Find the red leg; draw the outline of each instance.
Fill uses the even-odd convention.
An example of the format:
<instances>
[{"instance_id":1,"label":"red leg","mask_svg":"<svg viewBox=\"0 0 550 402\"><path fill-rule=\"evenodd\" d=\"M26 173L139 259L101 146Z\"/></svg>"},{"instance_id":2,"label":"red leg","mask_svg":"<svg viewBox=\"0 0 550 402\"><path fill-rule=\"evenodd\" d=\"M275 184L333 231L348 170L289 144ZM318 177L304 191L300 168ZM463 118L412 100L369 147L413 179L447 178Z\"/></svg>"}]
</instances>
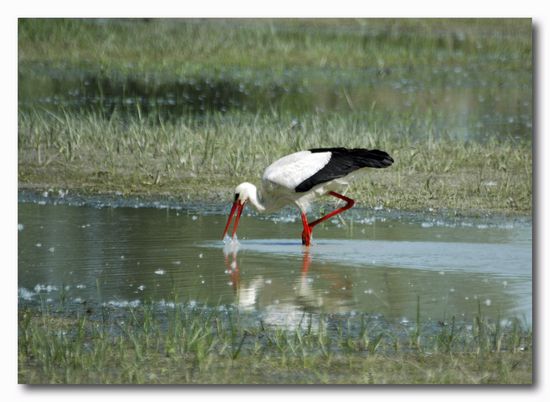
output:
<instances>
[{"instance_id":1,"label":"red leg","mask_svg":"<svg viewBox=\"0 0 550 402\"><path fill-rule=\"evenodd\" d=\"M302 244L309 247L310 246L311 234L311 229L308 223L306 214L302 210L301 214L303 226L302 239Z\"/></svg>"},{"instance_id":2,"label":"red leg","mask_svg":"<svg viewBox=\"0 0 550 402\"><path fill-rule=\"evenodd\" d=\"M355 201L336 192L330 191L328 194L343 200L346 201L347 204L318 219L311 223L308 224L307 217L302 210L302 220L304 229L302 233L302 244L306 246L310 246L311 236L312 232L312 228L318 224L354 206Z\"/></svg>"},{"instance_id":3,"label":"red leg","mask_svg":"<svg viewBox=\"0 0 550 402\"><path fill-rule=\"evenodd\" d=\"M352 208L355 202L355 201L338 193L331 191L328 194L343 200L347 202L346 206L341 207L322 217L309 224L309 227L312 228L318 224L346 210Z\"/></svg>"}]
</instances>

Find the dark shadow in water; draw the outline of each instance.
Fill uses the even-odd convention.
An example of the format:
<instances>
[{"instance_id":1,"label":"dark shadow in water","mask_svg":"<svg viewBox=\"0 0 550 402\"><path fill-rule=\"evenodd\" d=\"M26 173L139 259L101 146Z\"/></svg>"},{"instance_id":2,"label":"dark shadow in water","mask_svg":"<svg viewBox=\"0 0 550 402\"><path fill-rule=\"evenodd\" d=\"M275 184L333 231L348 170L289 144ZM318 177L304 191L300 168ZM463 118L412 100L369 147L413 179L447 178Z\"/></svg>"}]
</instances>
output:
<instances>
[{"instance_id":1,"label":"dark shadow in water","mask_svg":"<svg viewBox=\"0 0 550 402\"><path fill-rule=\"evenodd\" d=\"M109 118L115 111L124 114L144 116L150 115L165 118L177 118L183 115L203 115L208 113L238 110L254 112L283 104L297 108L310 108L312 97L295 81L276 82L267 80L246 81L230 76L199 75L182 77L144 76L129 76L118 74L107 75L101 72L85 71L62 74L50 71L30 70L22 69L19 73L19 99L23 106L36 104L53 109L61 108L78 112L91 111L99 111Z\"/></svg>"}]
</instances>

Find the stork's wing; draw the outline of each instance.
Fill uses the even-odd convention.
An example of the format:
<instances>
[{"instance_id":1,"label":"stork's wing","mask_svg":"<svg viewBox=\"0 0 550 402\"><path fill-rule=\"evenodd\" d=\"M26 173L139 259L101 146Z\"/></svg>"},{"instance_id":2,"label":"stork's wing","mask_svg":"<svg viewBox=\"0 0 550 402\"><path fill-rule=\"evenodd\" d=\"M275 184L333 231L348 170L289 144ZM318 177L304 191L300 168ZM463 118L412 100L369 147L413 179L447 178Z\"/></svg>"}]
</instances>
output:
<instances>
[{"instance_id":1,"label":"stork's wing","mask_svg":"<svg viewBox=\"0 0 550 402\"><path fill-rule=\"evenodd\" d=\"M325 167L329 162L331 158L331 151L323 152L300 151L286 156L276 161L266 168L262 178L264 187L268 188L274 185L281 186L293 191L299 185Z\"/></svg>"},{"instance_id":2,"label":"stork's wing","mask_svg":"<svg viewBox=\"0 0 550 402\"><path fill-rule=\"evenodd\" d=\"M394 161L386 152L378 150L357 149L335 148L310 149L311 156L328 153L331 155L329 162L319 170L294 187L296 192L307 192L315 186L319 184L343 177L359 169L367 167L376 168L384 168L390 166Z\"/></svg>"}]
</instances>

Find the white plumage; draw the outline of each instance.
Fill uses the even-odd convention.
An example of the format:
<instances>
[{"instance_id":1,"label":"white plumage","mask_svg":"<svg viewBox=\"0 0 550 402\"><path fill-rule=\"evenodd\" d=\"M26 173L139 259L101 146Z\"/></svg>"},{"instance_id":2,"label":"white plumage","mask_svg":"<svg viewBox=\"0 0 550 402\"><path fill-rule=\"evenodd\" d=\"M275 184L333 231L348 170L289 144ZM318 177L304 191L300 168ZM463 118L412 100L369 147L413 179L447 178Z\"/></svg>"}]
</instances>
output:
<instances>
[{"instance_id":1,"label":"white plumage","mask_svg":"<svg viewBox=\"0 0 550 402\"><path fill-rule=\"evenodd\" d=\"M318 196L327 193L324 189L316 188L304 193L299 193L294 190L301 183L318 172L328 164L331 156L330 152L313 153L309 151L301 151L286 156L276 161L266 168L262 177L262 188L259 193L261 198L264 202L264 212L270 212L275 211L292 202L296 204L301 210L307 210L312 201Z\"/></svg>"},{"instance_id":2,"label":"white plumage","mask_svg":"<svg viewBox=\"0 0 550 402\"><path fill-rule=\"evenodd\" d=\"M313 153L309 151L301 151L286 156L276 161L266 168L263 174L262 180L264 187L275 185L282 186L289 190L294 191L295 187L308 178L312 176L328 164L331 156L330 152Z\"/></svg>"}]
</instances>

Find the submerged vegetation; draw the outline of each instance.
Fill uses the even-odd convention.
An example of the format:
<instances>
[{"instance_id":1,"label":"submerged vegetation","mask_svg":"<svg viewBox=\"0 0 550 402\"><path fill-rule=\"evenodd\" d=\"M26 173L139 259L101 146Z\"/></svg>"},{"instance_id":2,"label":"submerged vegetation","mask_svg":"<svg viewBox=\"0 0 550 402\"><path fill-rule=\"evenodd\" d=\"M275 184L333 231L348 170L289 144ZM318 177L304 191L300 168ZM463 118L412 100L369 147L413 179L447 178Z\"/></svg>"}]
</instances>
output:
<instances>
[{"instance_id":1,"label":"submerged vegetation","mask_svg":"<svg viewBox=\"0 0 550 402\"><path fill-rule=\"evenodd\" d=\"M166 303L162 310L152 303L114 309L109 306L101 306L100 319L90 319L86 311L69 314L44 308L39 312L23 308L19 315L19 382L31 384L50 383L249 383L382 384L429 384L436 383L459 384L532 384L532 333L516 321L492 321L483 317L481 308L472 322L460 323L453 317L446 322L399 325L392 329L366 314L350 316L304 314L300 325L294 329L285 329L266 325L260 320L252 321L235 310Z\"/></svg>"}]
</instances>

